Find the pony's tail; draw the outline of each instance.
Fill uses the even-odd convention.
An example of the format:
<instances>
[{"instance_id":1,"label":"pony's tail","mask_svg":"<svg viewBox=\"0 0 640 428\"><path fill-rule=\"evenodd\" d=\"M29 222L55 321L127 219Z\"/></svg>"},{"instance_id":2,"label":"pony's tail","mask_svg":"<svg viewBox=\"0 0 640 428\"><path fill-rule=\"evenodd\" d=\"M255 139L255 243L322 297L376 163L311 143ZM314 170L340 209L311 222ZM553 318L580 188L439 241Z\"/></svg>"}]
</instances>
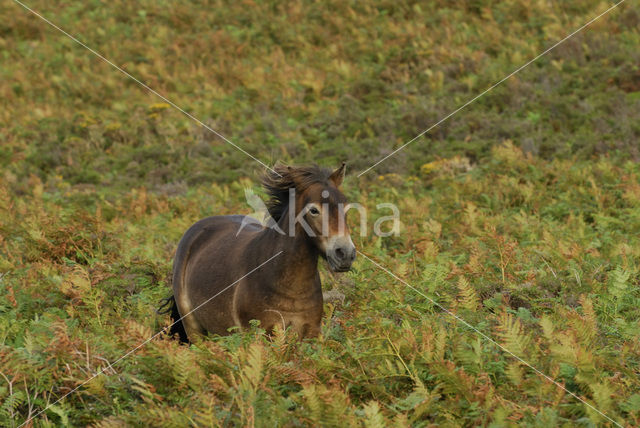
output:
<instances>
[{"instance_id":1,"label":"pony's tail","mask_svg":"<svg viewBox=\"0 0 640 428\"><path fill-rule=\"evenodd\" d=\"M161 300L161 304L156 312L161 315L169 313L173 322L170 328L169 334L172 336L178 334L181 343L190 343L180 316L175 299L173 295L170 296Z\"/></svg>"}]
</instances>

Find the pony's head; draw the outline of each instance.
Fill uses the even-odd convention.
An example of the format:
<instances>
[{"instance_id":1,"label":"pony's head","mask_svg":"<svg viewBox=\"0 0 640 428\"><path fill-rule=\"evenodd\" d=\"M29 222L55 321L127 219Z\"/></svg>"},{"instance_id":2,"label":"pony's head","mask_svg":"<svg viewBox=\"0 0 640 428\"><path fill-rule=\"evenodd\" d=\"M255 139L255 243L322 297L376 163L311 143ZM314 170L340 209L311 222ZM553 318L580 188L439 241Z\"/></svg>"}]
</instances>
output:
<instances>
[{"instance_id":1,"label":"pony's head","mask_svg":"<svg viewBox=\"0 0 640 428\"><path fill-rule=\"evenodd\" d=\"M278 164L264 176L263 184L270 197L268 204L269 213L275 221L280 223L281 218L286 215L294 222L293 233L305 233L328 262L331 269L335 271L346 271L350 269L356 255L356 251L346 221L346 199L339 188L345 176L345 163L334 171L315 166L305 167L295 167Z\"/></svg>"}]
</instances>

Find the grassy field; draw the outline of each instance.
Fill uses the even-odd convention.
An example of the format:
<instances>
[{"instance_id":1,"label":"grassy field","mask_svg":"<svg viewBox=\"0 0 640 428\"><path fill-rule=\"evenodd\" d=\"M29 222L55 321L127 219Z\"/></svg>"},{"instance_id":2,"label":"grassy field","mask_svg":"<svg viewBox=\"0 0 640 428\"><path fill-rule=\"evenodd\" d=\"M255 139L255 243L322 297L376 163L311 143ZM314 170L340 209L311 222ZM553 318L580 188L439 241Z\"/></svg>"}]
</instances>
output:
<instances>
[{"instance_id":1,"label":"grassy field","mask_svg":"<svg viewBox=\"0 0 640 428\"><path fill-rule=\"evenodd\" d=\"M172 258L181 235L195 221L209 215L252 212L244 200L245 187L257 189L261 166L10 0L0 5L0 426L17 427L99 371L105 372L28 423L32 426L478 426L639 426L640 414L640 5L629 0L359 179L357 174L609 7L610 3L588 0L552 1L304 2L141 1L27 2L35 10L264 162L316 163L333 168L346 159L350 171L343 189L350 199L374 210L377 203L392 202L401 208L402 232L397 237L353 236L358 249L397 275L401 282L361 256L349 274L332 275L322 266L323 286L345 294L344 302L326 303L321 338L300 342L284 331L269 340L258 328L188 346L160 336L121 361L111 363L170 323L153 311L169 291ZM475 332L440 307L473 325ZM480 332L513 353L509 355ZM538 374L514 355L548 376Z\"/></svg>"}]
</instances>

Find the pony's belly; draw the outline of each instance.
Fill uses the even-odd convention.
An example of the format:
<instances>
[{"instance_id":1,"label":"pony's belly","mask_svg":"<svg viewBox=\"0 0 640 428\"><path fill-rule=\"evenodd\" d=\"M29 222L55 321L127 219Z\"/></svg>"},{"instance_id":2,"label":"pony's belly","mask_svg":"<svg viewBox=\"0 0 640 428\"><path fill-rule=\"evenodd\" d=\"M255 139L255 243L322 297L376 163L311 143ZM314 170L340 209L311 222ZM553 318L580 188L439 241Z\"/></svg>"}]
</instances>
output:
<instances>
[{"instance_id":1,"label":"pony's belly","mask_svg":"<svg viewBox=\"0 0 640 428\"><path fill-rule=\"evenodd\" d=\"M236 324L233 314L233 295L230 289L228 291L216 296L216 294L211 292L204 294L193 293L191 304L193 312L184 320L192 322L185 325L193 324L192 330L196 330L203 334L213 334L224 335L229 334L229 329L235 326Z\"/></svg>"},{"instance_id":2,"label":"pony's belly","mask_svg":"<svg viewBox=\"0 0 640 428\"><path fill-rule=\"evenodd\" d=\"M264 309L264 318L260 320L266 331L271 331L277 326L284 329L290 329L296 333L300 338L311 337L316 337L320 332L322 310L321 306L318 312L318 308L314 308L303 312L297 312L281 311L277 309Z\"/></svg>"},{"instance_id":3,"label":"pony's belly","mask_svg":"<svg viewBox=\"0 0 640 428\"><path fill-rule=\"evenodd\" d=\"M259 320L261 328L271 333L275 327L286 329L290 329L297 333L299 337L316 337L320 332L320 327L323 310L322 300L314 299L296 300L293 306L290 301L275 301L266 299L258 301L254 300L251 305L245 303L237 305L237 321L244 327L249 326L251 320Z\"/></svg>"},{"instance_id":4,"label":"pony's belly","mask_svg":"<svg viewBox=\"0 0 640 428\"><path fill-rule=\"evenodd\" d=\"M319 283L317 287L309 286L310 291L306 295L294 297L262 285L258 287L243 287L241 283L235 295L235 311L237 323L244 327L249 326L251 320L259 320L261 328L270 333L276 327L290 329L297 333L300 337L316 337L320 332L320 327L323 310L323 302L322 293Z\"/></svg>"}]
</instances>

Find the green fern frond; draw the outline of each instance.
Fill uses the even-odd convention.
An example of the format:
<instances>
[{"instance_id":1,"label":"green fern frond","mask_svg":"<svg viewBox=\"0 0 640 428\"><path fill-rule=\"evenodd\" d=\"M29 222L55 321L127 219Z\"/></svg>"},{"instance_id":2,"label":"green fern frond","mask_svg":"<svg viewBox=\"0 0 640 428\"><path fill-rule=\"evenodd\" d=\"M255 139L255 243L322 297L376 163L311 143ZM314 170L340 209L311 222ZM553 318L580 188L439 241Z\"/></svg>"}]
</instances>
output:
<instances>
[{"instance_id":1,"label":"green fern frond","mask_svg":"<svg viewBox=\"0 0 640 428\"><path fill-rule=\"evenodd\" d=\"M304 388L302 392L305 399L305 404L309 411L309 416L312 421L316 423L320 423L322 415L322 401L318 395L317 390L315 385L309 385Z\"/></svg>"},{"instance_id":2,"label":"green fern frond","mask_svg":"<svg viewBox=\"0 0 640 428\"><path fill-rule=\"evenodd\" d=\"M599 410L606 413L610 413L612 409L613 399L615 392L611 386L603 382L589 384L589 388L591 389L596 406ZM596 416L599 417L595 420L600 420L599 415Z\"/></svg>"},{"instance_id":3,"label":"green fern frond","mask_svg":"<svg viewBox=\"0 0 640 428\"><path fill-rule=\"evenodd\" d=\"M364 422L365 427L370 428L385 428L388 424L388 423L380 411L379 404L375 401L370 401L369 403L365 404L363 408L365 417Z\"/></svg>"},{"instance_id":4,"label":"green fern frond","mask_svg":"<svg viewBox=\"0 0 640 428\"><path fill-rule=\"evenodd\" d=\"M543 333L543 334L547 340L552 341L554 337L554 332L555 330L554 325L552 320L549 316L545 314L540 319L539 324L542 329Z\"/></svg>"},{"instance_id":5,"label":"green fern frond","mask_svg":"<svg viewBox=\"0 0 640 428\"><path fill-rule=\"evenodd\" d=\"M22 404L26 402L26 397L23 391L19 390L14 390L12 394L5 398L4 401L0 407L0 414L6 418L15 418L17 414L17 410Z\"/></svg>"},{"instance_id":6,"label":"green fern frond","mask_svg":"<svg viewBox=\"0 0 640 428\"><path fill-rule=\"evenodd\" d=\"M183 387L187 385L194 362L191 353L182 349L178 349L174 353L168 354L168 356L173 378L179 387Z\"/></svg>"},{"instance_id":7,"label":"green fern frond","mask_svg":"<svg viewBox=\"0 0 640 428\"><path fill-rule=\"evenodd\" d=\"M242 377L243 381L254 389L257 388L261 381L264 364L263 357L263 348L261 344L255 342L250 345L248 352L246 363L242 372Z\"/></svg>"},{"instance_id":8,"label":"green fern frond","mask_svg":"<svg viewBox=\"0 0 640 428\"><path fill-rule=\"evenodd\" d=\"M515 386L519 386L523 379L524 373L520 363L514 361L508 365L506 369L506 373L509 379Z\"/></svg>"},{"instance_id":9,"label":"green fern frond","mask_svg":"<svg viewBox=\"0 0 640 428\"><path fill-rule=\"evenodd\" d=\"M609 280L609 290L612 296L613 296L617 299L621 299L626 293L629 286L629 281L631 274L619 266L615 270L610 273Z\"/></svg>"},{"instance_id":10,"label":"green fern frond","mask_svg":"<svg viewBox=\"0 0 640 428\"><path fill-rule=\"evenodd\" d=\"M429 292L433 293L445 280L449 272L449 271L446 267L439 264L428 264L424 269L422 273L422 277L426 284Z\"/></svg>"},{"instance_id":11,"label":"green fern frond","mask_svg":"<svg viewBox=\"0 0 640 428\"><path fill-rule=\"evenodd\" d=\"M576 314L571 323L576 331L576 335L579 343L586 348L590 348L594 345L598 332L597 321L592 301L588 297L581 296L580 301L583 313L583 317Z\"/></svg>"},{"instance_id":12,"label":"green fern frond","mask_svg":"<svg viewBox=\"0 0 640 428\"><path fill-rule=\"evenodd\" d=\"M195 412L195 419L198 425L199 426L214 427L222 425L218 421L215 412L214 400L212 398L206 407L201 408Z\"/></svg>"},{"instance_id":13,"label":"green fern frond","mask_svg":"<svg viewBox=\"0 0 640 428\"><path fill-rule=\"evenodd\" d=\"M531 356L526 352L531 342L530 336L524 332L519 320L512 315L504 311L499 318L498 334L501 339L502 343L509 351L522 358L526 358L530 359Z\"/></svg>"},{"instance_id":14,"label":"green fern frond","mask_svg":"<svg viewBox=\"0 0 640 428\"><path fill-rule=\"evenodd\" d=\"M479 299L475 289L470 285L468 281L464 276L460 276L457 285L459 291L458 298L458 302L459 306L467 310L472 311L476 311L478 307L479 303Z\"/></svg>"}]
</instances>

